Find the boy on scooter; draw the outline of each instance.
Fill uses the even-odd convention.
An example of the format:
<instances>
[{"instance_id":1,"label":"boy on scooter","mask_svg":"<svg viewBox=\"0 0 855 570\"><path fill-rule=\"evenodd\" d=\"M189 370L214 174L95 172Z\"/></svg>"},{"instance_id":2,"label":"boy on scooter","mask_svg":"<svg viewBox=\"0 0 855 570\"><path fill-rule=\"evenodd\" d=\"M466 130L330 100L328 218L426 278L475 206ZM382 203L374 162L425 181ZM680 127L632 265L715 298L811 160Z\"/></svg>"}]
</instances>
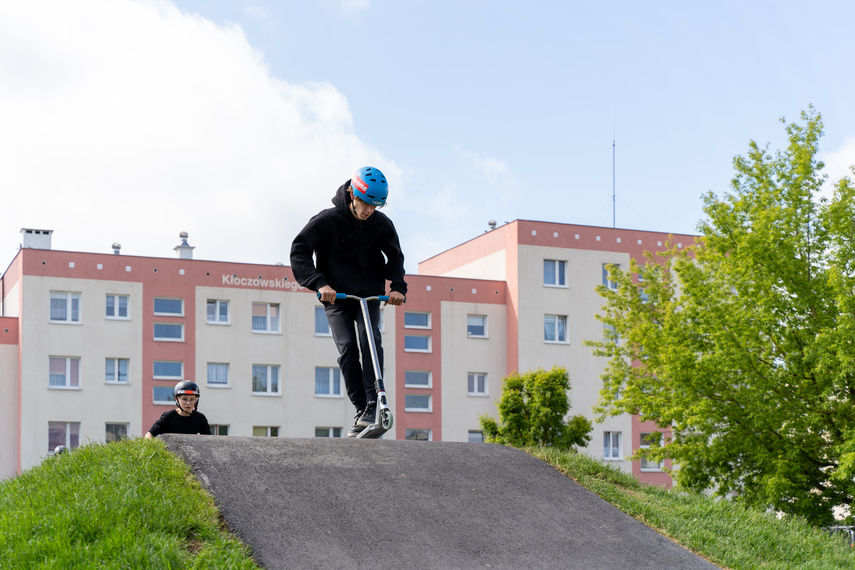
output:
<instances>
[{"instance_id":1,"label":"boy on scooter","mask_svg":"<svg viewBox=\"0 0 855 570\"><path fill-rule=\"evenodd\" d=\"M404 267L404 258L397 232L391 220L378 209L385 205L388 194L388 183L381 170L371 167L362 167L338 189L332 200L334 207L323 210L312 218L293 240L290 257L294 277L300 285L318 293L325 310L334 341L339 352L338 362L349 398L356 410L354 425L348 429L347 437L355 437L375 421L376 405L375 380L367 334L358 303L334 298L337 292L366 297L384 294L386 282L391 281L388 304L402 305L407 291ZM368 308L379 365L383 371L383 352L379 327L380 301L370 301Z\"/></svg>"}]
</instances>

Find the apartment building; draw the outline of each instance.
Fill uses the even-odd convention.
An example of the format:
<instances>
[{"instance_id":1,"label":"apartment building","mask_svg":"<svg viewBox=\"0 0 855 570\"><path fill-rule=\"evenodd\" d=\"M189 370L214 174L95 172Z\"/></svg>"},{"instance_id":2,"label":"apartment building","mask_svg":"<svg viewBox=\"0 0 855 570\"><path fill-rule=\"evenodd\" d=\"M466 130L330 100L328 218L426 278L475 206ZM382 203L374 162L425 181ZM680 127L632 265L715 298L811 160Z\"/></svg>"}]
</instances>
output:
<instances>
[{"instance_id":1,"label":"apartment building","mask_svg":"<svg viewBox=\"0 0 855 570\"><path fill-rule=\"evenodd\" d=\"M232 263L194 259L185 233L172 257L122 256L116 243L112 254L53 250L51 230L22 229L22 245L0 280L0 477L9 477L41 462L58 445L74 446L142 435L172 403L172 386L181 379L195 380L201 387L200 407L219 436L342 437L355 413L347 398L323 310L314 293L297 285L288 266ZM602 338L603 328L595 316L603 302L594 288L606 279L605 264L625 266L648 250L663 249L668 239L680 245L692 243L694 236L516 220L420 263L418 274L408 275L409 292L405 306L382 308L385 382L396 422L386 439L481 442L480 414L495 415L503 378L512 372L563 365L570 374L572 414L592 415L605 363L582 344L584 340ZM610 461L650 483L671 485L661 465L644 465L627 459L654 427L627 416L597 422L587 454Z\"/></svg>"}]
</instances>

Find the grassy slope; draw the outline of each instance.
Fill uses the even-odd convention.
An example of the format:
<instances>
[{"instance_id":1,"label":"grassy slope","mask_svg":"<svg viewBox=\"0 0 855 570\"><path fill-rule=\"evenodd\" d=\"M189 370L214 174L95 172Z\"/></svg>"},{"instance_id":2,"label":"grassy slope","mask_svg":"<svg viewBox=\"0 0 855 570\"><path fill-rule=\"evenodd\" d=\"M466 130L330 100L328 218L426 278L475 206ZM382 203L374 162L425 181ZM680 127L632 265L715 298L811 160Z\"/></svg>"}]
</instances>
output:
<instances>
[{"instance_id":1,"label":"grassy slope","mask_svg":"<svg viewBox=\"0 0 855 570\"><path fill-rule=\"evenodd\" d=\"M223 528L212 498L191 475L188 467L156 440L133 439L111 444L90 444L49 460L15 478L0 483L0 568L256 568L246 548ZM724 568L812 569L855 568L855 549L850 549L846 539L817 530L796 519L781 519L703 496L643 486L630 476L586 456L547 449L528 449L607 501Z\"/></svg>"}]
</instances>

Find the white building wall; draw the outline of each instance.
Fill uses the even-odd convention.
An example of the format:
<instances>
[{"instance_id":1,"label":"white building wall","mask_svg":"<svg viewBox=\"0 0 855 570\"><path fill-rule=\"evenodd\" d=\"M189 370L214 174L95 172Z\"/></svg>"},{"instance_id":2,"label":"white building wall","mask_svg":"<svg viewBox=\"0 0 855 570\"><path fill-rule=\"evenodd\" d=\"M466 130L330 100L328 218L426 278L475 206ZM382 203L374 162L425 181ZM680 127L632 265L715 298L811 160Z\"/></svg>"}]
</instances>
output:
<instances>
[{"instance_id":1,"label":"white building wall","mask_svg":"<svg viewBox=\"0 0 855 570\"><path fill-rule=\"evenodd\" d=\"M0 344L0 479L11 477L16 473L17 459L17 419L18 394L17 387L18 363L18 344Z\"/></svg>"},{"instance_id":2,"label":"white building wall","mask_svg":"<svg viewBox=\"0 0 855 570\"><path fill-rule=\"evenodd\" d=\"M602 284L602 267L604 263L618 264L625 268L629 267L629 255L623 253L534 246L519 246L519 364L521 372L542 368L547 370L557 365L566 368L570 377L570 415L582 414L589 418L595 417L592 408L597 403L602 382L601 376L607 360L592 355L591 349L583 344L587 340L600 340L603 336L603 324L595 317L603 302L595 287ZM603 458L603 431L617 431L624 434L622 457L630 456L631 415L605 419L602 423L594 423L591 442L583 452L598 458ZM566 316L566 343L544 342L544 315ZM543 260L566 261L566 287L546 286L543 282ZM631 472L631 461L622 460L614 462L626 471Z\"/></svg>"},{"instance_id":3,"label":"white building wall","mask_svg":"<svg viewBox=\"0 0 855 570\"><path fill-rule=\"evenodd\" d=\"M129 435L142 435L140 400L142 375L141 303L131 303L128 320L105 319L105 300L107 294L127 294L133 299L142 299L142 286L137 283L24 276L21 328L22 346L26 347L22 355L21 460L22 470L37 464L50 452L48 422L80 422L80 444L105 441L106 423L128 423ZM50 295L51 291L80 293L80 324L50 323ZM49 388L49 357L80 358L80 373L79 388ZM105 363L107 358L129 358L129 383L125 385L106 384L105 379Z\"/></svg>"},{"instance_id":4,"label":"white building wall","mask_svg":"<svg viewBox=\"0 0 855 570\"><path fill-rule=\"evenodd\" d=\"M501 394L501 383L505 375L507 336L506 305L491 304L444 302L441 309L442 335L442 441L468 441L469 431L481 431L479 416L483 414L498 419L497 401ZM467 319L469 315L483 315L487 317L487 338L468 338L467 333ZM488 391L487 396L473 396L468 394L468 373L487 373Z\"/></svg>"}]
</instances>

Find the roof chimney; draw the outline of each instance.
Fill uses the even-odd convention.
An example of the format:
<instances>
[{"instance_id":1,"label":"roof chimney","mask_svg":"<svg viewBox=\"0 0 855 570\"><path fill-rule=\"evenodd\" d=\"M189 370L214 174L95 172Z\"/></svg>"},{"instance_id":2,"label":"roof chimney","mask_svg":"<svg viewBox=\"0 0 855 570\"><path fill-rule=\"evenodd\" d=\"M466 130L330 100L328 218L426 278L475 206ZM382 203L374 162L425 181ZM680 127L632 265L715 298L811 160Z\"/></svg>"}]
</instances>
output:
<instances>
[{"instance_id":1,"label":"roof chimney","mask_svg":"<svg viewBox=\"0 0 855 570\"><path fill-rule=\"evenodd\" d=\"M54 230L37 229L23 228L20 230L23 235L23 239L22 248L42 249L51 250L51 235Z\"/></svg>"},{"instance_id":2,"label":"roof chimney","mask_svg":"<svg viewBox=\"0 0 855 570\"><path fill-rule=\"evenodd\" d=\"M487 231L491 231L495 229L497 225L497 222L494 220L489 220L488 224L489 226L489 230Z\"/></svg>"},{"instance_id":3,"label":"roof chimney","mask_svg":"<svg viewBox=\"0 0 855 570\"><path fill-rule=\"evenodd\" d=\"M180 259L192 259L194 246L190 246L187 241L189 234L186 232L182 232L178 235L182 240L180 244L174 248L174 251L177 251Z\"/></svg>"},{"instance_id":4,"label":"roof chimney","mask_svg":"<svg viewBox=\"0 0 855 570\"><path fill-rule=\"evenodd\" d=\"M116 256L120 254L121 246L122 245L117 242L112 243L113 252Z\"/></svg>"}]
</instances>

